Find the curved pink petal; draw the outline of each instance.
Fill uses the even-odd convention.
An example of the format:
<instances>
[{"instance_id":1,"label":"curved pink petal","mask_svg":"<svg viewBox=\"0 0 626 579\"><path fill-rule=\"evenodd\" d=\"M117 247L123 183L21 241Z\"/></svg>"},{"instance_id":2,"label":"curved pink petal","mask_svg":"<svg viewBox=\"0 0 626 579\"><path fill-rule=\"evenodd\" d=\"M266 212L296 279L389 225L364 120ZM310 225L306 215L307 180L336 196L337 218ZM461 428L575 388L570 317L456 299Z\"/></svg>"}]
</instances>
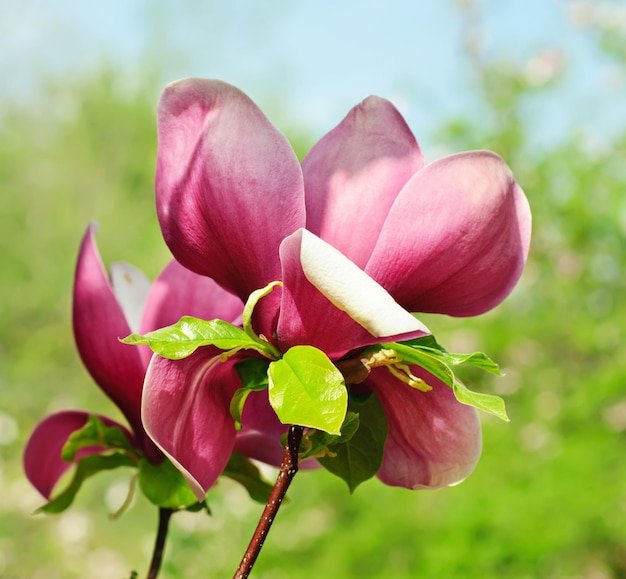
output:
<instances>
[{"instance_id":1,"label":"curved pink petal","mask_svg":"<svg viewBox=\"0 0 626 579\"><path fill-rule=\"evenodd\" d=\"M61 452L71 434L85 426L90 414L82 411L65 411L49 415L37 425L31 435L25 448L23 459L24 470L29 481L48 501L54 488L65 472L81 458L91 454L98 454L104 450L100 447L87 447L78 452L74 462L66 462L61 457ZM130 440L134 440L132 434L123 426L107 418L99 416L107 425L120 427L126 434Z\"/></svg>"},{"instance_id":2,"label":"curved pink petal","mask_svg":"<svg viewBox=\"0 0 626 579\"><path fill-rule=\"evenodd\" d=\"M397 109L387 100L371 96L352 109L343 121L316 144L303 160L302 167L304 176L307 217L307 228L338 249L363 269L366 265L386 216L396 196L405 184L423 165L423 156L415 138Z\"/></svg>"},{"instance_id":3,"label":"curved pink petal","mask_svg":"<svg viewBox=\"0 0 626 579\"><path fill-rule=\"evenodd\" d=\"M158 128L159 140L156 175L157 210L164 237L173 254L183 265L196 272L210 277L245 301L251 292L279 278L278 248L283 238L305 223L303 178L300 166L290 144L246 95L234 87L216 80L188 79L168 85L163 92L158 109ZM262 311L267 309L270 302L277 306L277 298L271 296L260 305ZM268 324L273 314L265 313L263 323Z\"/></svg>"},{"instance_id":4,"label":"curved pink petal","mask_svg":"<svg viewBox=\"0 0 626 579\"><path fill-rule=\"evenodd\" d=\"M385 447L383 463L378 475L381 481L388 485L412 489L435 488L449 486L462 481L472 472L481 454L482 438L479 418L475 408L459 403L455 398L452 389L422 369L412 365L412 372L434 388L428 392L421 392L398 380L386 368L374 368L365 383L378 397L385 411L389 426L389 433Z\"/></svg>"},{"instance_id":5,"label":"curved pink petal","mask_svg":"<svg viewBox=\"0 0 626 579\"><path fill-rule=\"evenodd\" d=\"M520 277L529 250L531 217L527 200L505 163L496 154L486 151L473 151L447 157L427 166L413 177L399 194L384 224L377 244L365 270L388 290L401 305L412 311L442 313L455 316L478 315L498 305L510 292Z\"/></svg>"},{"instance_id":6,"label":"curved pink petal","mask_svg":"<svg viewBox=\"0 0 626 579\"><path fill-rule=\"evenodd\" d=\"M232 396L239 385L239 379L231 362L222 363L219 358L222 352L210 346L198 350L187 358L180 360L170 360L154 355L148 368L144 388L142 415L146 430L161 449L183 473L200 501L220 475L227 463L234 446L235 430L229 407Z\"/></svg>"},{"instance_id":7,"label":"curved pink petal","mask_svg":"<svg viewBox=\"0 0 626 579\"><path fill-rule=\"evenodd\" d=\"M295 345L305 344L317 347L323 351L333 360L340 358L350 350L380 342L382 338L395 339L399 337L406 339L424 335L428 331L420 322L405 311L376 283L338 251L306 230L299 230L284 240L280 252L283 274L283 289L277 331L279 346L283 351Z\"/></svg>"},{"instance_id":8,"label":"curved pink petal","mask_svg":"<svg viewBox=\"0 0 626 579\"><path fill-rule=\"evenodd\" d=\"M81 357L87 369L97 384L122 411L149 457L156 460L159 453L145 433L141 421L141 397L145 366L139 349L135 346L130 346L120 343L118 339L130 335L130 329L123 312L112 290L111 285L103 267L94 238L94 227L90 225L83 239L79 253L75 277L73 301L73 325L76 344Z\"/></svg>"},{"instance_id":9,"label":"curved pink petal","mask_svg":"<svg viewBox=\"0 0 626 579\"><path fill-rule=\"evenodd\" d=\"M141 322L141 334L173 324L183 316L188 315L208 320L217 318L234 323L239 321L243 308L243 303L238 297L225 290L210 278L196 274L179 264L176 260L172 260L161 273L152 285L149 293Z\"/></svg>"}]
</instances>

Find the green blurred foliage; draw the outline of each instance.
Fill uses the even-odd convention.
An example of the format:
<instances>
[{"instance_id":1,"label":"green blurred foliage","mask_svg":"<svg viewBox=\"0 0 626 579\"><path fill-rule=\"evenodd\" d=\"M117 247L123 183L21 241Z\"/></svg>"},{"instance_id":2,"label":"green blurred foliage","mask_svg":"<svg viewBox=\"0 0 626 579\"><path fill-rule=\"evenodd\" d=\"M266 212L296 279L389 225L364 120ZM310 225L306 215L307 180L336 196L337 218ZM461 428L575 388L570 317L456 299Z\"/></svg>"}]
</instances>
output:
<instances>
[{"instance_id":1,"label":"green blurred foliage","mask_svg":"<svg viewBox=\"0 0 626 579\"><path fill-rule=\"evenodd\" d=\"M534 214L534 238L527 269L519 286L502 306L478 319L452 319L428 315L426 322L450 351L484 350L505 368L504 379L470 371L465 380L474 387L505 396L511 424L484 416L484 455L474 474L459 487L433 492L413 492L385 487L374 478L350 495L343 482L324 471L299 473L252 576L269 579L329 576L336 578L617 578L626 576L626 349L621 336L626 323L626 257L626 118L611 142L593 142L575 129L566 140L538 150L529 132L528 102L545 97L559 81L558 75L538 89L515 63L477 60L476 92L483 108L480 114L450 121L436 137L453 151L486 147L503 155L528 195ZM84 78L50 84L46 110L12 103L0 115L0 180L3 196L0 229L2 264L0 350L2 473L0 480L0 576L14 578L127 577L133 568L145 574L156 524L156 511L142 498L118 521L106 516L121 505L132 472L109 473L86 484L71 510L59 516L31 516L42 501L23 478L19 459L27 436L38 420L52 410L77 407L117 416L117 411L96 388L78 360L70 329L70 297L77 246L90 218L102 223L98 239L105 262L126 259L154 277L169 258L157 227L153 199L156 87L147 85L130 92L117 84L113 67ZM262 509L235 482L224 480L208 494L212 516L178 512L174 517L162 577L224 577L233 574Z\"/></svg>"}]
</instances>

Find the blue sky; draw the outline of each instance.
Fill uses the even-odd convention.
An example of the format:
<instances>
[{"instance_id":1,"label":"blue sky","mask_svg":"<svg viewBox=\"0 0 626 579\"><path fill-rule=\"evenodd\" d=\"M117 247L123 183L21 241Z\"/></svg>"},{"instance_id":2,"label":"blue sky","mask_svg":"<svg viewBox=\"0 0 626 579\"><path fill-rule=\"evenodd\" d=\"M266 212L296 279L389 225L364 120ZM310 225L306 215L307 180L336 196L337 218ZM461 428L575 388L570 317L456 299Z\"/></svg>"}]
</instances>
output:
<instances>
[{"instance_id":1,"label":"blue sky","mask_svg":"<svg viewBox=\"0 0 626 579\"><path fill-rule=\"evenodd\" d=\"M542 51L563 56L568 71L558 91L534 105L533 112L549 138L561 136L580 123L591 131L614 122L617 90L624 94L624 75L612 70L610 61L600 56L588 30L572 25L571 3L564 0L477 0L474 19L454 7L454 0L343 0L276 0L271 3L250 0L216 1L182 0L178 2L114 0L86 2L82 0L24 0L3 4L0 28L0 71L3 77L0 94L42 96L38 80L46 76L91 70L106 58L120 64L120 78L140 73L139 64L147 59L158 69L163 83L185 76L217 77L232 83L249 93L279 125L301 125L318 137L329 129L355 104L371 93L390 98L404 113L417 136L428 133L449 115L473 114L474 104L469 96L473 78L464 47L469 31L477 37L488 55L512 59L532 70L533 57Z\"/></svg>"}]
</instances>

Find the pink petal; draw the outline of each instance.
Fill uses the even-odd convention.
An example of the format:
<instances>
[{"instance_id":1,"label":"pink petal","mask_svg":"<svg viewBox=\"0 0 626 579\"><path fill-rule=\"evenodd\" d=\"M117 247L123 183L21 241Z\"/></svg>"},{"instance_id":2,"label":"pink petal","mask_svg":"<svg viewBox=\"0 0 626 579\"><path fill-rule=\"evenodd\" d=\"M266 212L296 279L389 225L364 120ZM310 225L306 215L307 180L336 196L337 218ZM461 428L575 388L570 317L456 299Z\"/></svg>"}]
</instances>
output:
<instances>
[{"instance_id":1,"label":"pink petal","mask_svg":"<svg viewBox=\"0 0 626 579\"><path fill-rule=\"evenodd\" d=\"M103 449L97 446L84 448L78 453L74 462L66 462L61 457L61 452L71 434L85 426L90 414L82 411L65 411L48 416L38 424L32 433L25 448L23 459L24 470L29 481L48 501L55 486L65 472L81 458L88 455L101 453ZM100 417L108 426L118 426L125 432L132 442L133 437L125 427L107 418Z\"/></svg>"},{"instance_id":2,"label":"pink petal","mask_svg":"<svg viewBox=\"0 0 626 579\"><path fill-rule=\"evenodd\" d=\"M473 151L447 157L429 165L415 175L403 189L390 211L375 249L365 270L387 289L401 305L412 311L443 313L456 316L478 315L496 306L508 295L520 277L529 250L531 217L527 200L505 163L496 154L486 151Z\"/></svg>"},{"instance_id":3,"label":"pink petal","mask_svg":"<svg viewBox=\"0 0 626 579\"><path fill-rule=\"evenodd\" d=\"M407 339L424 335L426 328L397 304L385 291L354 264L336 250L306 230L300 230L284 240L280 252L283 271L283 286L281 306L277 329L279 346L283 351L295 345L306 344L322 349L333 361L351 350L393 338ZM376 286L375 291L370 291L369 284ZM372 305L364 296L374 300Z\"/></svg>"},{"instance_id":4,"label":"pink petal","mask_svg":"<svg viewBox=\"0 0 626 579\"><path fill-rule=\"evenodd\" d=\"M301 169L294 152L285 137L275 129L254 103L238 89L217 80L186 79L169 85L162 94L158 114L159 143L156 178L157 209L164 237L174 256L189 269L207 276L245 300L251 292L279 278L278 250L281 240L305 223L303 179ZM262 306L263 310L272 301L277 306L277 297L269 297ZM264 323L268 324L274 312L265 314Z\"/></svg>"},{"instance_id":5,"label":"pink petal","mask_svg":"<svg viewBox=\"0 0 626 579\"><path fill-rule=\"evenodd\" d=\"M419 367L411 366L412 372L434 388L428 392L421 392L396 379L386 368L375 368L366 382L378 397L386 413L389 425L389 432L385 448L383 464L378 474L381 481L388 485L412 489L435 488L449 486L462 481L472 472L481 454L482 440L480 423L476 409L456 402L452 389Z\"/></svg>"},{"instance_id":6,"label":"pink petal","mask_svg":"<svg viewBox=\"0 0 626 579\"><path fill-rule=\"evenodd\" d=\"M415 139L403 118L391 103L381 98L371 96L353 108L344 120L313 147L302 163L306 194L307 228L334 246L362 268L366 265L386 216L398 193L415 172L423 167L423 156Z\"/></svg>"},{"instance_id":7,"label":"pink petal","mask_svg":"<svg viewBox=\"0 0 626 579\"><path fill-rule=\"evenodd\" d=\"M161 449L183 473L199 499L203 499L208 489L214 484L226 465L234 446L235 430L229 407L232 396L239 385L239 379L231 362L223 363L219 360L221 352L210 346L198 350L187 358L180 360L170 360L154 355L148 369L144 389L142 416L146 430Z\"/></svg>"},{"instance_id":8,"label":"pink petal","mask_svg":"<svg viewBox=\"0 0 626 579\"><path fill-rule=\"evenodd\" d=\"M138 347L124 345L117 340L130 334L130 329L123 312L114 295L100 258L94 237L94 226L90 226L83 239L79 254L75 278L73 302L73 324L75 338L78 350L87 369L97 384L123 412L145 451L152 459L157 460L159 453L144 432L141 421L141 396L145 365Z\"/></svg>"},{"instance_id":9,"label":"pink petal","mask_svg":"<svg viewBox=\"0 0 626 579\"><path fill-rule=\"evenodd\" d=\"M140 333L145 333L175 323L185 314L207 320L218 318L230 322L238 322L243 309L243 302L236 296L218 286L212 279L196 274L179 264L176 260L172 260L166 267L152 285L148 297L142 319Z\"/></svg>"}]
</instances>

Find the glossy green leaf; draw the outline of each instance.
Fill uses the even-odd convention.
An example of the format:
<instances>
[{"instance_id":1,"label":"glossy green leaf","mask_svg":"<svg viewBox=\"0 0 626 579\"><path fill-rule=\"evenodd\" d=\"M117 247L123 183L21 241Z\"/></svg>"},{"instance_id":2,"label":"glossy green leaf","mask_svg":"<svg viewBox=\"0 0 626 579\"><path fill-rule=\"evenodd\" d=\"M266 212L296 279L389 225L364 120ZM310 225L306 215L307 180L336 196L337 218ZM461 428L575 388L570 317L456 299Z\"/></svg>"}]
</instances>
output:
<instances>
[{"instance_id":1,"label":"glossy green leaf","mask_svg":"<svg viewBox=\"0 0 626 579\"><path fill-rule=\"evenodd\" d=\"M36 511L49 514L54 513L59 513L67 509L73 502L84 481L94 475L101 471L110 470L121 467L137 467L136 461L121 453L115 453L106 455L92 455L86 456L78 461L72 480L65 490L51 500L45 505Z\"/></svg>"},{"instance_id":2,"label":"glossy green leaf","mask_svg":"<svg viewBox=\"0 0 626 579\"><path fill-rule=\"evenodd\" d=\"M107 426L98 416L90 415L84 427L71 434L63 448L61 453L62 459L68 462L72 462L79 450L88 447L96 446L106 449L116 449L125 451L131 456L136 455L137 451L127 437L125 432L119 426Z\"/></svg>"},{"instance_id":3,"label":"glossy green leaf","mask_svg":"<svg viewBox=\"0 0 626 579\"><path fill-rule=\"evenodd\" d=\"M175 509L186 508L198 502L197 498L180 472L167 458L157 465L152 463L146 459L142 459L139 465L139 486L143 493L154 505L165 508Z\"/></svg>"},{"instance_id":4,"label":"glossy green leaf","mask_svg":"<svg viewBox=\"0 0 626 579\"><path fill-rule=\"evenodd\" d=\"M269 396L270 402L281 422L285 424L294 424L322 430L331 434L339 435L342 424L346 414L348 397L343 377L327 356L320 350L311 346L295 346L287 351L281 359L270 363L268 372L269 378Z\"/></svg>"},{"instance_id":5,"label":"glossy green leaf","mask_svg":"<svg viewBox=\"0 0 626 579\"><path fill-rule=\"evenodd\" d=\"M248 358L236 363L235 368L241 381L242 386L234 394L231 400L230 407L230 413L235 421L235 425L238 430L242 429L241 419L245 403L249 394L253 391L259 391L268 388L269 383L268 374L268 362L257 358Z\"/></svg>"},{"instance_id":6,"label":"glossy green leaf","mask_svg":"<svg viewBox=\"0 0 626 579\"><path fill-rule=\"evenodd\" d=\"M239 453L233 452L225 469L222 474L239 483L245 488L252 499L260 503L264 504L268 501L273 485L264 480L258 468L246 457Z\"/></svg>"},{"instance_id":7,"label":"glossy green leaf","mask_svg":"<svg viewBox=\"0 0 626 579\"><path fill-rule=\"evenodd\" d=\"M259 300L271 293L274 288L278 286L282 286L282 282L278 281L271 282L263 288L253 291L246 302L242 315L242 323L244 331L253 339L258 340L259 338L252 328L252 314Z\"/></svg>"},{"instance_id":8,"label":"glossy green leaf","mask_svg":"<svg viewBox=\"0 0 626 579\"><path fill-rule=\"evenodd\" d=\"M326 454L326 450L329 445L336 445L344 443L351 439L357 431L359 427L359 416L357 413L348 411L341 427L341 435L333 435L323 431L311 429L304 435L301 445L301 449L300 461L310 457L318 457Z\"/></svg>"},{"instance_id":9,"label":"glossy green leaf","mask_svg":"<svg viewBox=\"0 0 626 579\"><path fill-rule=\"evenodd\" d=\"M346 442L329 445L328 449L334 456L328 455L317 459L321 465L329 471L344 480L352 493L358 485L372 477L378 472L382 464L385 443L387 438L388 428L387 419L381 404L373 394L363 401L350 397L349 411L358 415L358 429Z\"/></svg>"},{"instance_id":10,"label":"glossy green leaf","mask_svg":"<svg viewBox=\"0 0 626 579\"><path fill-rule=\"evenodd\" d=\"M252 349L271 359L275 358L275 348L269 343L259 339L253 339L242 329L220 319L208 320L203 320L189 316L184 316L175 324L148 333L144 335L132 334L120 341L127 344L136 345L147 345L156 353L166 358L173 359L180 359L189 356L199 347L212 345L232 353L242 349Z\"/></svg>"},{"instance_id":11,"label":"glossy green leaf","mask_svg":"<svg viewBox=\"0 0 626 579\"><path fill-rule=\"evenodd\" d=\"M509 420L506 410L504 401L498 396L482 393L475 392L468 389L460 380L456 379L453 387L454 393L458 401L494 415L503 420L508 422Z\"/></svg>"},{"instance_id":12,"label":"glossy green leaf","mask_svg":"<svg viewBox=\"0 0 626 579\"><path fill-rule=\"evenodd\" d=\"M509 421L505 408L504 402L500 397L489 394L473 392L460 382L450 365L467 363L496 374L500 374L498 366L485 355L480 353L466 355L450 354L436 348L412 345L408 343L391 343L381 344L381 347L395 350L402 359L403 363L418 365L452 388L458 401L494 415L505 421Z\"/></svg>"}]
</instances>

